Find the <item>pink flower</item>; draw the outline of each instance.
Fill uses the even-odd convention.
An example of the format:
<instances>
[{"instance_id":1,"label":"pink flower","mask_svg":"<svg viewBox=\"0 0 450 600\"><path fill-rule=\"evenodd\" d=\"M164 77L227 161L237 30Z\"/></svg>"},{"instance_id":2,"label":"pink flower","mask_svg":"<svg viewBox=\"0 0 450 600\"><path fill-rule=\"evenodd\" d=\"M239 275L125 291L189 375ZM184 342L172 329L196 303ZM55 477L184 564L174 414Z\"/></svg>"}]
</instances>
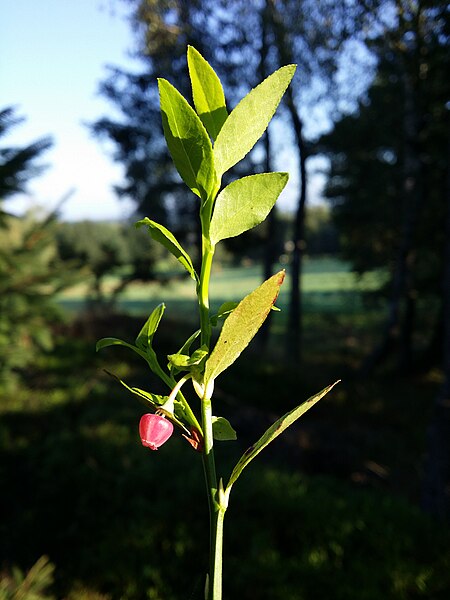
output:
<instances>
[{"instance_id":1,"label":"pink flower","mask_svg":"<svg viewBox=\"0 0 450 600\"><path fill-rule=\"evenodd\" d=\"M142 415L139 425L139 432L142 444L147 447L153 450L156 450L169 439L173 432L173 424L163 416L155 414L150 413Z\"/></svg>"}]
</instances>

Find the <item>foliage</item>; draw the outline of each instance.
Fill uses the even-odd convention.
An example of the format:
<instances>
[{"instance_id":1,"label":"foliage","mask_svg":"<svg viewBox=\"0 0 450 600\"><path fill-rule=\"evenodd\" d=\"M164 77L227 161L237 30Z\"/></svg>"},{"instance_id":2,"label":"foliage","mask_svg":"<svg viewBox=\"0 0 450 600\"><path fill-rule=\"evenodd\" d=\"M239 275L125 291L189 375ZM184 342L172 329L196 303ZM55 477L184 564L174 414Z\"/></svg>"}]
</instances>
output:
<instances>
[{"instance_id":1,"label":"foliage","mask_svg":"<svg viewBox=\"0 0 450 600\"><path fill-rule=\"evenodd\" d=\"M187 99L191 93L184 49L189 44L199 49L205 58L214 63L222 81L226 83L229 103L234 105L243 92L283 64L271 34L266 37L270 48L265 57L266 64L262 65L261 53L265 2L251 3L239 1L228 2L223 0L186 2L177 0L169 3L165 1L150 2L136 0L128 2L136 40L136 55L140 62L137 72L127 72L118 68L111 68L110 73L101 86L101 92L120 112L120 118L104 117L92 125L95 135L112 141L114 146L113 158L125 166L125 182L116 188L119 195L131 198L136 204L138 215L151 213L154 218L180 235L188 232L196 234L195 213L186 201L181 182L167 153L159 117L159 99L155 79L162 74L170 81L176 81L179 90ZM288 2L285 7L288 32L299 48L295 55L302 58L302 68L297 77L301 85L294 84L301 99L300 104L311 104L313 89L318 89L316 75L320 62L324 66L323 75L332 73L335 69L332 64L336 57L336 48L325 48L328 38L304 33L311 30L310 20L317 27L330 19L331 7L318 7L316 2L307 1L299 8ZM218 128L209 132L215 140L227 111L218 86L209 100L199 94L194 98L200 118L207 124L208 114L218 119ZM250 155L250 166L237 166L238 172L258 171L262 169L261 152ZM191 78L197 79L195 57L191 62ZM321 52L311 52L314 46L321 46ZM328 26L325 34L330 35ZM286 137L283 131L283 144Z\"/></svg>"},{"instance_id":2,"label":"foliage","mask_svg":"<svg viewBox=\"0 0 450 600\"><path fill-rule=\"evenodd\" d=\"M397 368L407 372L415 368L415 363L430 364L440 360L442 353L442 309L435 310L425 360L415 342L417 319L428 318L420 309L428 303L425 312L429 313L431 307L442 305L442 279L446 234L448 150L446 131L448 88L448 30L446 18L446 4L438 0L428 3L410 3L397 0L392 5L392 22L383 18L383 2L373 2L365 17L378 31L368 41L366 33L360 33L377 59L377 76L357 111L338 121L333 131L322 137L319 145L330 158L330 176L325 192L331 201L344 255L360 273L384 266L389 270L389 302L384 331L380 343L367 358L364 368L370 370L393 355Z\"/></svg>"},{"instance_id":3,"label":"foliage","mask_svg":"<svg viewBox=\"0 0 450 600\"><path fill-rule=\"evenodd\" d=\"M13 568L11 573L0 573L0 600L52 600L53 596L49 593L48 588L53 584L53 576L54 566L49 561L47 557L43 556L34 564L26 575L18 568Z\"/></svg>"},{"instance_id":4,"label":"foliage","mask_svg":"<svg viewBox=\"0 0 450 600\"><path fill-rule=\"evenodd\" d=\"M114 306L118 299L119 295L123 293L130 283L137 281L146 282L153 280L155 276L153 270L154 264L161 255L156 246L149 243L147 236L138 233L130 237L130 227L116 223L83 221L72 223L59 223L56 237L59 255L63 261L83 269L86 278L92 275L90 291L87 300L89 308L96 310ZM113 287L110 275L119 275Z\"/></svg>"},{"instance_id":5,"label":"foliage","mask_svg":"<svg viewBox=\"0 0 450 600\"><path fill-rule=\"evenodd\" d=\"M200 247L200 234L193 221L193 212L185 200L173 167L167 160L161 128L154 125L157 115L156 86L152 83L160 73L175 81L185 98L190 93L183 52L186 43L197 47L216 67L227 88L230 106L234 105L243 92L283 64L298 62L302 64L288 92L288 100L279 112L287 118L278 118L278 127L274 127L246 158L246 165L236 164L231 175L279 168L280 149L290 148L290 155L299 163L299 193L296 226L289 230L292 237L291 283L292 297L289 310L292 315L287 337L288 356L299 355L301 311L300 292L307 171L304 167L310 149L303 139L311 138L325 115L338 108L337 97L345 96L347 103L360 94L363 87L354 85L343 93L338 83L342 59L345 54L350 62L362 49L352 50L351 39L358 27L355 15L357 10L345 1L318 3L313 0L289 1L260 0L256 2L219 0L186 2L182 0L166 1L127 0L136 38L136 55L145 67L137 74L115 69L101 87L102 93L121 111L120 119L103 118L93 125L94 133L112 140L115 150L114 158L125 166L125 183L117 191L136 202L138 214L151 213L154 218L175 232L181 243L187 231ZM234 256L236 263L245 252L250 251L252 258L264 256L264 278L274 273L277 251L273 230L286 234L284 227L275 228L276 214L272 213L266 228L261 231L246 233L241 239L229 238L224 245ZM227 112L219 87L213 87L210 99L198 94L194 99L200 119L208 127L208 114L216 121L209 133L220 140L220 130ZM357 81L367 81L367 69L359 69ZM191 60L190 75L195 82L197 77L195 60ZM270 319L264 328L267 333Z\"/></svg>"},{"instance_id":6,"label":"foliage","mask_svg":"<svg viewBox=\"0 0 450 600\"><path fill-rule=\"evenodd\" d=\"M54 214L43 220L36 219L32 214L24 218L8 217L4 220L5 228L0 239L0 354L2 358L0 365L0 382L2 386L12 385L18 374L28 367L32 367L38 352L51 350L53 344L51 327L61 315L53 297L73 281L73 277L59 261L54 240L55 224Z\"/></svg>"},{"instance_id":7,"label":"foliage","mask_svg":"<svg viewBox=\"0 0 450 600\"><path fill-rule=\"evenodd\" d=\"M203 572L207 565L205 503L201 493L202 471L194 453L189 453L181 440L174 440L159 450L158 460L150 460L138 443L136 424L142 411L124 393L118 395L116 385L101 375L102 360L91 354L93 331L88 339L79 339L71 329L60 341L54 353L40 359L38 385L0 396L0 474L2 482L0 537L0 563L15 564L25 573L45 553L55 566L54 583L47 596L88 600L150 597L166 600L202 599ZM291 446L278 442L269 462L262 462L245 471L235 491L226 534L225 597L264 600L299 599L378 600L446 599L450 586L449 528L430 521L405 496L415 496L416 482L409 479L418 472L422 450L421 424L428 419L428 395L417 381L386 381L380 378L374 395L375 382L355 383L348 393L318 406L320 413L305 421L302 437L315 430L311 445L295 455ZM262 397L279 397L278 380L283 380L283 405L267 405L271 412L283 410L298 392L298 380L272 359L264 365L258 360L259 384L253 373L251 378L258 388L245 388L247 405L260 407ZM331 363L342 360L345 322L330 335L330 325L320 318L308 346L321 365L308 362L303 381L313 390ZM220 466L227 469L263 427L255 423L249 431L237 417L236 382L249 379L248 363L237 362L227 388L218 383L230 419L238 425L238 448L225 447ZM377 476L365 484L353 477L359 466L344 472L337 459L349 456L349 450L356 452L355 465L361 465L368 456L386 465L393 474L381 484ZM130 367L117 362L111 368L137 383L149 380L136 362ZM180 327L170 323L158 333L163 352L175 344ZM127 331L132 325L123 315L115 324ZM249 517L249 506L263 525L257 528ZM12 569L3 570L3 580L9 580ZM325 451L332 438L338 445ZM322 339L329 339L331 346L323 347Z\"/></svg>"},{"instance_id":8,"label":"foliage","mask_svg":"<svg viewBox=\"0 0 450 600\"><path fill-rule=\"evenodd\" d=\"M360 104L358 112L337 122L332 132L322 137L320 146L330 158L330 176L324 192L332 202L335 221L341 236L343 256L352 262L359 273L391 264L398 244L404 210L401 203L403 180L402 166L403 140L397 133L401 128L404 115L401 106L395 99L402 95L400 78L395 57L387 57L379 66L377 77L369 91L367 102ZM443 129L431 127L423 135L422 140L424 152L423 160L427 163L427 183L423 191L427 199L427 209L423 211L420 230L416 239L416 247L420 248L418 270L419 280L425 277L423 288L431 284L440 271L439 262L444 233L442 225L445 213L445 196L443 189L445 166L445 138ZM440 119L439 114L432 118Z\"/></svg>"},{"instance_id":9,"label":"foliage","mask_svg":"<svg viewBox=\"0 0 450 600\"><path fill-rule=\"evenodd\" d=\"M37 352L49 350L53 344L50 326L56 319L58 311L52 297L68 283L68 274L58 261L54 239L56 215L41 218L30 213L22 219L6 214L2 209L1 201L24 189L29 178L36 175L42 169L35 162L51 144L47 138L22 148L3 147L0 151L0 339L0 387L13 386L20 371L34 364ZM20 122L12 109L5 109L0 114L0 135L7 134L10 128Z\"/></svg>"},{"instance_id":10,"label":"foliage","mask_svg":"<svg viewBox=\"0 0 450 600\"><path fill-rule=\"evenodd\" d=\"M38 175L42 170L42 165L36 164L36 159L40 158L41 154L51 147L52 142L50 138L44 138L27 146L19 148L6 146L0 149L0 203L6 199L19 192L24 192L29 179ZM8 107L0 111L0 137L7 135L13 127L21 123L23 119L17 116L14 108ZM2 215L1 206L0 206L0 219Z\"/></svg>"},{"instance_id":11,"label":"foliage","mask_svg":"<svg viewBox=\"0 0 450 600\"><path fill-rule=\"evenodd\" d=\"M115 188L120 197L130 197L136 204L137 214L142 215L150 213L154 219L175 231L184 241L191 236L197 242L198 229L192 204L187 201L181 179L167 151L160 116L160 101L156 80L163 72L166 79L176 81L179 90L186 98L190 89L190 81L187 75L185 52L186 41L205 51L212 46L214 37L220 29L220 24L216 24L214 33L208 30L207 23L211 20L213 12L208 4L197 2L180 4L181 15L165 2L145 3L138 9L135 2L132 9L141 11L135 23L139 48L137 53L143 66L139 72L130 73L117 68L111 68L109 77L101 84L101 92L120 112L120 119L105 117L93 124L92 129L99 137L111 140L114 145L114 159L123 164L125 169L125 179L123 184ZM141 18L150 19L151 38L147 47L140 46L142 22ZM169 26L166 20L174 17L176 13L180 21L176 26ZM180 28L186 31L187 39L181 40L178 34Z\"/></svg>"},{"instance_id":12,"label":"foliage","mask_svg":"<svg viewBox=\"0 0 450 600\"><path fill-rule=\"evenodd\" d=\"M339 233L335 223L329 206L325 204L318 204L320 205L310 206L307 213L305 223L305 232L306 252L309 257L314 257L326 255L338 255L340 251L339 242Z\"/></svg>"}]
</instances>

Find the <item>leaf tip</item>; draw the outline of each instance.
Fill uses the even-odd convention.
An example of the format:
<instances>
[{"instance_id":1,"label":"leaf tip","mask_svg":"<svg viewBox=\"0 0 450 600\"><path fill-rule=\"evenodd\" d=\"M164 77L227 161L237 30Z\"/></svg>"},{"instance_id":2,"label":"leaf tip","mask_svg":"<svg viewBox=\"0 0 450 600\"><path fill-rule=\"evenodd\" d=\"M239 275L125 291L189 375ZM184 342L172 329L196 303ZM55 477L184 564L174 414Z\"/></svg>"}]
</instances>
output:
<instances>
[{"instance_id":1,"label":"leaf tip","mask_svg":"<svg viewBox=\"0 0 450 600\"><path fill-rule=\"evenodd\" d=\"M161 97L162 92L165 91L167 95L167 90L174 87L167 79L163 78L157 78L157 82L160 95Z\"/></svg>"},{"instance_id":2,"label":"leaf tip","mask_svg":"<svg viewBox=\"0 0 450 600\"><path fill-rule=\"evenodd\" d=\"M135 223L135 228L138 229L143 226L147 224L149 220L148 217L144 217L146 218L141 219Z\"/></svg>"},{"instance_id":3,"label":"leaf tip","mask_svg":"<svg viewBox=\"0 0 450 600\"><path fill-rule=\"evenodd\" d=\"M195 47L189 44L187 46L187 55L188 57L191 55L199 54Z\"/></svg>"},{"instance_id":4,"label":"leaf tip","mask_svg":"<svg viewBox=\"0 0 450 600\"><path fill-rule=\"evenodd\" d=\"M286 275L286 271L284 268L277 273L277 282L279 283L280 287L281 285L284 281Z\"/></svg>"}]
</instances>

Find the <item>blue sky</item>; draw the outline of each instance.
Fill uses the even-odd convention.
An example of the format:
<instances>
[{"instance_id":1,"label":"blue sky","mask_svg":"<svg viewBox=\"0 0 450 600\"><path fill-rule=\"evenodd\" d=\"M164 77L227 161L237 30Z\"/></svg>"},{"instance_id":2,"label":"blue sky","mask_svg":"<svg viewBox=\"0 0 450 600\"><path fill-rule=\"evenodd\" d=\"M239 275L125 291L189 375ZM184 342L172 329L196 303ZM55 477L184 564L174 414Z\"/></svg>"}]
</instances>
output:
<instances>
[{"instance_id":1,"label":"blue sky","mask_svg":"<svg viewBox=\"0 0 450 600\"><path fill-rule=\"evenodd\" d=\"M122 180L122 167L112 162L106 146L93 137L84 123L95 121L99 116L113 113L113 108L98 93L99 83L106 75L106 65L116 65L132 70L139 64L130 55L135 42L130 25L126 18L126 3L119 0L0 0L0 109L13 105L18 107L18 113L26 118L26 122L17 127L6 140L9 145L27 144L49 134L54 138L54 147L46 153L44 162L50 166L44 173L29 183L27 195L15 197L6 203L6 208L18 214L35 205L50 209L58 205L62 197L72 190L72 194L61 209L62 217L70 220L89 219L120 219L129 216L133 208L132 203L117 199L112 186ZM284 147L278 167L291 172L289 184L280 201L283 208L293 207L298 172L290 157L289 147ZM319 196L324 178L316 175L309 180L310 201L315 201Z\"/></svg>"},{"instance_id":2,"label":"blue sky","mask_svg":"<svg viewBox=\"0 0 450 600\"><path fill-rule=\"evenodd\" d=\"M106 71L105 65L111 64L132 68L134 63L128 54L133 46L132 32L124 14L121 2L112 0L4 0L0 4L0 107L17 106L19 114L26 117L26 122L14 129L6 140L10 144L25 144L47 135L53 135L54 147L44 157L49 167L43 175L30 182L28 197L15 197L7 204L10 211L19 212L31 204L53 207L71 189L76 190L62 209L62 215L68 219L91 218L120 218L130 213L130 205L116 199L111 185L121 180L121 168L112 162L105 147L92 137L83 122L89 122L113 110L98 93L98 86Z\"/></svg>"}]
</instances>

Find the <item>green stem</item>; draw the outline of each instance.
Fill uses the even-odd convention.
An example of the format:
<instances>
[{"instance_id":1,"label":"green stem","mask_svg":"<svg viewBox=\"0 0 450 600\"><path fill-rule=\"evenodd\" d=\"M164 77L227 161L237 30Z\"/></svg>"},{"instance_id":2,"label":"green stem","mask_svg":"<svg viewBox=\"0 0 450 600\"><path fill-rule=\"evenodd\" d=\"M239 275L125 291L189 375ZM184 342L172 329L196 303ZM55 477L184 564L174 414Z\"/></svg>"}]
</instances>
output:
<instances>
[{"instance_id":1,"label":"green stem","mask_svg":"<svg viewBox=\"0 0 450 600\"><path fill-rule=\"evenodd\" d=\"M143 354L144 359L147 360L151 370L162 379L163 382L172 390L177 385L177 381L172 377L164 372L159 363L156 354L152 350L150 362L147 357ZM199 423L189 404L181 391L178 391L177 397L182 403L187 417L190 423L202 434L202 431Z\"/></svg>"},{"instance_id":2,"label":"green stem","mask_svg":"<svg viewBox=\"0 0 450 600\"><path fill-rule=\"evenodd\" d=\"M210 521L210 564L209 577L208 600L221 600L222 596L222 558L223 536L223 521L226 508L220 504L218 494L218 488L213 448L212 416L211 409L211 400L205 396L202 400L202 418L204 437L204 442L203 461L208 498Z\"/></svg>"},{"instance_id":3,"label":"green stem","mask_svg":"<svg viewBox=\"0 0 450 600\"><path fill-rule=\"evenodd\" d=\"M221 600L222 596L222 570L223 530L223 525L226 509L220 506L214 515L214 523L212 529L214 533L213 545L211 560L211 575L209 581L208 596L208 600Z\"/></svg>"},{"instance_id":4,"label":"green stem","mask_svg":"<svg viewBox=\"0 0 450 600\"><path fill-rule=\"evenodd\" d=\"M202 238L202 264L199 284L198 287L198 298L200 318L201 336L201 344L209 347L211 336L211 330L209 304L209 284L214 253L214 246L212 246L208 238L203 235Z\"/></svg>"},{"instance_id":5,"label":"green stem","mask_svg":"<svg viewBox=\"0 0 450 600\"><path fill-rule=\"evenodd\" d=\"M222 558L223 536L223 523L226 507L221 504L218 487L213 446L212 410L211 399L206 388L205 388L201 404L203 438L204 446L202 455L208 499L210 522L210 558L209 581L207 600L222 600ZM213 203L211 198L203 204L200 213L202 228L202 262L200 276L197 290L201 332L201 344L209 348L211 339L211 329L209 305L209 286L212 264L215 248L210 239L209 232Z\"/></svg>"},{"instance_id":6,"label":"green stem","mask_svg":"<svg viewBox=\"0 0 450 600\"><path fill-rule=\"evenodd\" d=\"M200 212L200 216L202 232L202 260L200 276L197 288L197 292L199 308L201 333L201 344L205 345L209 348L211 337L211 327L209 309L209 287L211 270L215 247L210 240L210 224L214 202L213 198L208 198L202 205Z\"/></svg>"},{"instance_id":7,"label":"green stem","mask_svg":"<svg viewBox=\"0 0 450 600\"><path fill-rule=\"evenodd\" d=\"M218 489L213 448L212 415L211 404L211 400L205 397L201 400L202 412L203 440L204 444L203 453L203 460L208 497L208 501L210 510L211 524L213 523L212 518L217 506L216 498Z\"/></svg>"}]
</instances>

